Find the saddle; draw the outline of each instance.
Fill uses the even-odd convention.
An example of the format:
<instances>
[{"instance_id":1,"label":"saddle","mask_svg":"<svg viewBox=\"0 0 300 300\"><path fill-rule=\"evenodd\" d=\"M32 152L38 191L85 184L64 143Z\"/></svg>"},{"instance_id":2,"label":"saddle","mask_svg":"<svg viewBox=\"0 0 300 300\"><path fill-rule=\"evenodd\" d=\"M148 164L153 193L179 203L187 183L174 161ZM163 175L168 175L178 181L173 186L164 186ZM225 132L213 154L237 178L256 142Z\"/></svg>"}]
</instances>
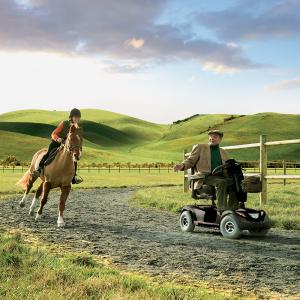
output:
<instances>
[{"instance_id":1,"label":"saddle","mask_svg":"<svg viewBox=\"0 0 300 300\"><path fill-rule=\"evenodd\" d=\"M44 165L45 166L49 165L55 158L58 152L59 152L63 149L64 145L60 145L59 147L52 150L49 155L47 159L45 160Z\"/></svg>"}]
</instances>

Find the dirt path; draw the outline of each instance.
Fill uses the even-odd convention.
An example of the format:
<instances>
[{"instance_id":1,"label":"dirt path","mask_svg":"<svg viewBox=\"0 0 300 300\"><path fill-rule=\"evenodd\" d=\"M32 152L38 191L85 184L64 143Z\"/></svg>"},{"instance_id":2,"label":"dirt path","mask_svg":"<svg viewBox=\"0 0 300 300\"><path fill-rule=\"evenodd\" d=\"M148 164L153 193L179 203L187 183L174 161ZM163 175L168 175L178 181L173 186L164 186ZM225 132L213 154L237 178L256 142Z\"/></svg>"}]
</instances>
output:
<instances>
[{"instance_id":1,"label":"dirt path","mask_svg":"<svg viewBox=\"0 0 300 300\"><path fill-rule=\"evenodd\" d=\"M58 193L52 192L44 211L44 218L37 223L27 214L31 200L27 202L25 209L21 209L18 205L19 198L1 202L0 219L0 224L12 227L25 227L32 230L40 237L51 242L67 243L77 249L85 249L94 254L110 256L114 262L131 269L144 271L153 274L167 275L186 274L193 278L218 284L233 284L239 288L252 289L261 297L266 298L265 290L293 295L300 293L300 234L283 231L274 231L265 238L255 238L246 236L239 240L226 240L215 230L198 229L195 233L190 234L181 232L178 223L178 217L174 214L160 212L133 207L128 204L128 199L133 190L129 189L100 189L96 190L78 190L72 191L67 206L66 217L67 226L63 229L56 228Z\"/></svg>"}]
</instances>

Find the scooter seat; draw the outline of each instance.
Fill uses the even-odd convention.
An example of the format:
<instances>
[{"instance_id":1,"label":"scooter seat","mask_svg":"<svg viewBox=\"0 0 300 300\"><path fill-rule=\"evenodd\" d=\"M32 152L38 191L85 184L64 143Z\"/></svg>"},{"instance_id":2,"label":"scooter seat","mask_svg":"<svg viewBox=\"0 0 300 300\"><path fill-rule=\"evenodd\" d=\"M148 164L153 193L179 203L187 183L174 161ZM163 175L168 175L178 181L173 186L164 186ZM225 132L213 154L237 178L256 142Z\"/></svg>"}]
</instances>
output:
<instances>
[{"instance_id":1,"label":"scooter seat","mask_svg":"<svg viewBox=\"0 0 300 300\"><path fill-rule=\"evenodd\" d=\"M199 189L194 189L192 192L192 198L195 199L200 199L215 200L216 198L216 194L215 187L210 185L205 185L205 184Z\"/></svg>"}]
</instances>

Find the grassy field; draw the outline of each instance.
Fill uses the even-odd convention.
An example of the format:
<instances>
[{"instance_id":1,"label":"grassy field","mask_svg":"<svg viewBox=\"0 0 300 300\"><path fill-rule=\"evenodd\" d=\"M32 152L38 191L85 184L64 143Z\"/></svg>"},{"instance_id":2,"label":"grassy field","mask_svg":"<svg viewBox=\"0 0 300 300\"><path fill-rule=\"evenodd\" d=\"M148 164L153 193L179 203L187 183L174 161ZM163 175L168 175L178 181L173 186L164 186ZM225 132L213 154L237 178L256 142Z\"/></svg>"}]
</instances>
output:
<instances>
[{"instance_id":1,"label":"grassy field","mask_svg":"<svg viewBox=\"0 0 300 300\"><path fill-rule=\"evenodd\" d=\"M191 149L195 143L207 143L207 129L221 129L225 133L224 145L250 143L259 142L259 134L267 134L269 140L295 139L294 128L300 127L300 115L269 113L263 113L245 116L220 114L210 115L199 115L175 124L157 124L124 115L102 110L90 109L82 109L83 118L82 125L84 132L84 148L82 161L86 163L99 162L133 162L137 163L148 162L168 162L181 160L183 148ZM30 161L33 154L39 149L48 146L51 132L61 120L67 119L68 113L60 111L32 110L21 110L0 115L0 138L6 142L0 144L0 159L4 159L8 155L15 155L20 161ZM300 145L290 145L270 148L268 155L269 160L279 159L294 160L299 159ZM258 160L258 150L245 149L232 151L231 155L240 160Z\"/></svg>"},{"instance_id":2,"label":"grassy field","mask_svg":"<svg viewBox=\"0 0 300 300\"><path fill-rule=\"evenodd\" d=\"M260 208L266 210L269 215L274 227L290 230L300 230L300 204L299 202L300 198L299 181L297 182L291 183L284 186L280 183L272 183L268 184L268 203L264 205L260 205L259 198L259 194L248 194L247 206L253 208ZM190 196L190 193L184 193L181 186L174 187L157 187L140 189L135 194L131 200L134 205L150 208L170 211L176 213L180 210L180 208L187 204L199 203L206 204L210 202L204 200L198 201L193 200Z\"/></svg>"},{"instance_id":3,"label":"grassy field","mask_svg":"<svg viewBox=\"0 0 300 300\"><path fill-rule=\"evenodd\" d=\"M130 273L116 269L106 261L84 253L79 254L68 252L58 245L46 245L34 240L30 237L19 232L10 233L0 230L0 298L4 300L17 299L94 299L184 299L239 299L230 293L224 293L201 286L201 282L190 284L182 279L180 283L175 281L171 282L165 279L149 277L139 274Z\"/></svg>"},{"instance_id":4,"label":"grassy field","mask_svg":"<svg viewBox=\"0 0 300 300\"><path fill-rule=\"evenodd\" d=\"M84 182L78 185L73 185L72 188L94 188L115 187L138 186L149 186L172 185L178 185L182 183L182 174L178 173L171 172L169 173L165 172L160 174L156 173L157 174L152 173L148 174L147 172L141 174L137 174L137 171L133 172L120 173L116 172L110 174L106 171L107 172L98 174L97 172L91 173L80 173L84 180ZM16 183L22 175L21 173L0 173L0 197L9 194L23 193L24 192ZM34 192L40 182L41 182L39 178L35 183L32 190Z\"/></svg>"}]
</instances>

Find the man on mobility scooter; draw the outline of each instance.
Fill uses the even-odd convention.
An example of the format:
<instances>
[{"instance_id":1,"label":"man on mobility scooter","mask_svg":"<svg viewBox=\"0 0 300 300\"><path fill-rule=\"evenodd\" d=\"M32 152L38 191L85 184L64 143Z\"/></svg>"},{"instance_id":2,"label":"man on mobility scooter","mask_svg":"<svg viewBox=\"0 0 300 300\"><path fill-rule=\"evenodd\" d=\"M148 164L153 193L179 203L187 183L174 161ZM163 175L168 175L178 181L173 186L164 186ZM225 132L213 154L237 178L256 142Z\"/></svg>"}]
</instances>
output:
<instances>
[{"instance_id":1,"label":"man on mobility scooter","mask_svg":"<svg viewBox=\"0 0 300 300\"><path fill-rule=\"evenodd\" d=\"M258 192L261 190L259 177L249 178L251 180L244 179L241 166L234 159L230 159L224 149L219 147L223 137L223 132L216 130L208 131L209 139L209 144L199 144L194 146L191 153L188 158L181 163L174 166L174 171L185 170L190 171L189 177L190 187L192 191L192 198L197 199L210 199L213 205L188 205L182 208L180 216L180 226L183 231L194 231L195 225L219 227L223 236L230 238L239 238L243 230L247 230L251 233L258 236L265 235L268 231L270 227L270 222L265 212L261 210L246 209L244 203L247 199L247 192ZM217 207L213 200L217 199ZM229 194L229 199L226 198Z\"/></svg>"}]
</instances>

